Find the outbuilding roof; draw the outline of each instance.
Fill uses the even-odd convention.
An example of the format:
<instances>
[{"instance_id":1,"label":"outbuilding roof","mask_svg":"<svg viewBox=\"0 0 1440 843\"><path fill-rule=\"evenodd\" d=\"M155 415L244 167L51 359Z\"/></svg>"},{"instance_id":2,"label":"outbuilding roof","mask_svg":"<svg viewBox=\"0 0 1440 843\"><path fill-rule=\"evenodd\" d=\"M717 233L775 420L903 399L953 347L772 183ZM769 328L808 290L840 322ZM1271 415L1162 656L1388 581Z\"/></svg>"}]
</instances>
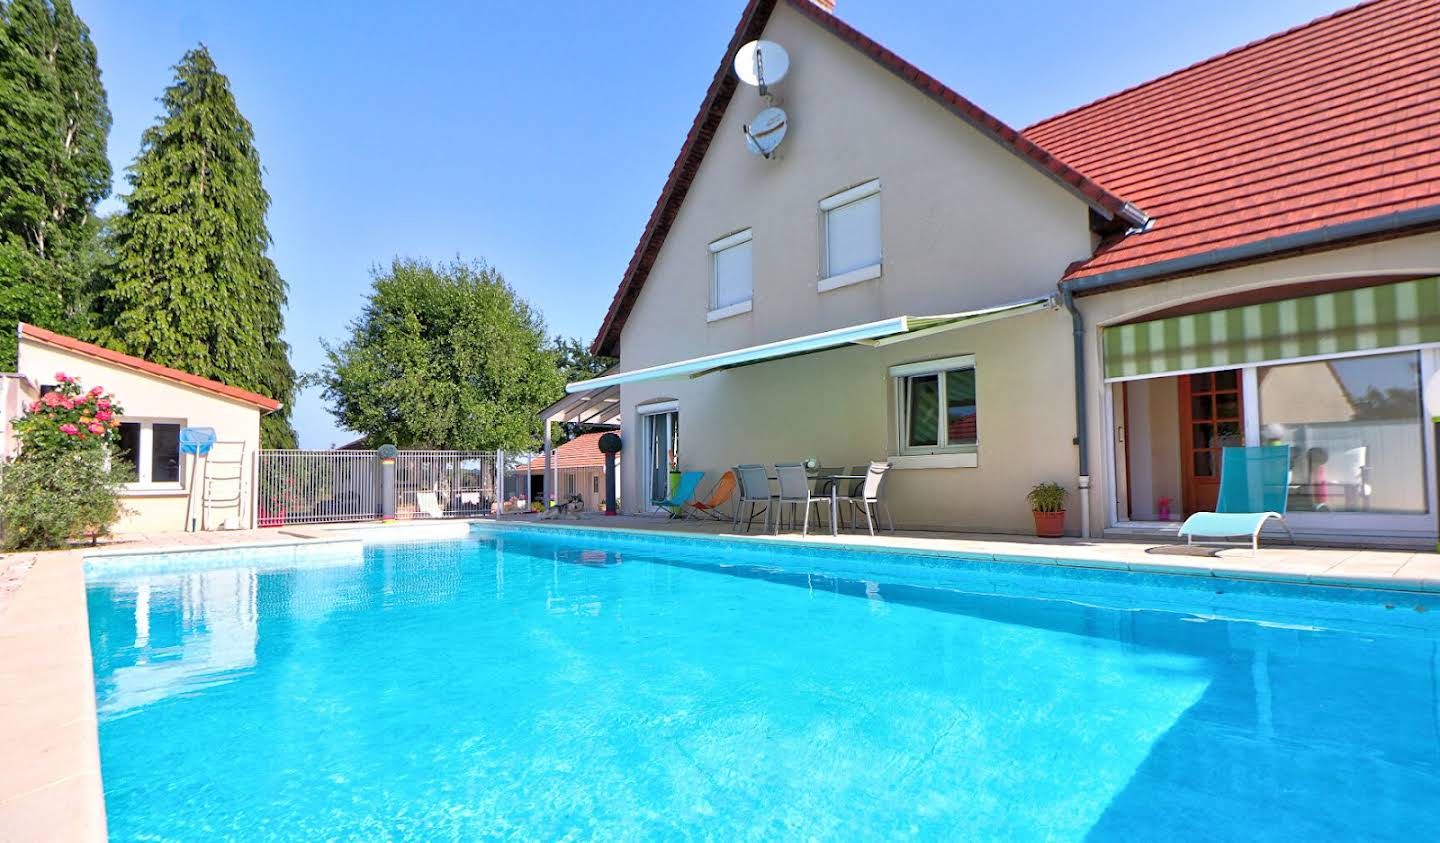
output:
<instances>
[{"instance_id":1,"label":"outbuilding roof","mask_svg":"<svg viewBox=\"0 0 1440 843\"><path fill-rule=\"evenodd\" d=\"M1345 241L1341 234L1368 235L1405 233L1435 222L1426 211L1440 205L1440 0L1374 0L1282 32L1032 125L1023 134L1102 185L1145 208L1152 219L1147 229L1103 243L1093 257L1070 267L1066 280L1160 276L1202 266L1208 256L1260 254L1262 245L1319 241L1316 233L1334 231L1327 245Z\"/></svg>"},{"instance_id":2,"label":"outbuilding roof","mask_svg":"<svg viewBox=\"0 0 1440 843\"><path fill-rule=\"evenodd\" d=\"M562 469L602 468L605 462L604 455L598 444L603 432L592 432L582 434L556 447L552 452L552 466ZM543 455L530 460L521 470L533 472L544 470L545 462Z\"/></svg>"},{"instance_id":3,"label":"outbuilding roof","mask_svg":"<svg viewBox=\"0 0 1440 843\"><path fill-rule=\"evenodd\" d=\"M19 335L22 340L27 339L182 384L186 386L252 405L266 412L278 410L283 404L274 399L187 372L151 362L29 324L19 323Z\"/></svg>"}]
</instances>

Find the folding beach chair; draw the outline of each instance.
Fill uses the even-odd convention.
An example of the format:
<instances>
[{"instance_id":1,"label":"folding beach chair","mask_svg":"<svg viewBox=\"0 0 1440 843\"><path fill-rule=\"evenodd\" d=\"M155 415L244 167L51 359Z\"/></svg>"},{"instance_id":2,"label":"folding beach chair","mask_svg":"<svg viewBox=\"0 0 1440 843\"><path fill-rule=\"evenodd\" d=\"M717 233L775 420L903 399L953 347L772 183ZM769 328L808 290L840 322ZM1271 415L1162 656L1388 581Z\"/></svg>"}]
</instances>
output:
<instances>
[{"instance_id":1,"label":"folding beach chair","mask_svg":"<svg viewBox=\"0 0 1440 843\"><path fill-rule=\"evenodd\" d=\"M702 471L690 471L682 473L674 494L668 499L654 503L655 508L667 508L671 510L671 517L682 517L685 505L694 500L696 490L704 475Z\"/></svg>"},{"instance_id":2,"label":"folding beach chair","mask_svg":"<svg viewBox=\"0 0 1440 843\"><path fill-rule=\"evenodd\" d=\"M708 500L702 502L698 500L685 505L697 516L703 514L715 520L727 520L722 516L718 514L718 509L732 498L737 484L735 472L726 470L714 487Z\"/></svg>"}]
</instances>

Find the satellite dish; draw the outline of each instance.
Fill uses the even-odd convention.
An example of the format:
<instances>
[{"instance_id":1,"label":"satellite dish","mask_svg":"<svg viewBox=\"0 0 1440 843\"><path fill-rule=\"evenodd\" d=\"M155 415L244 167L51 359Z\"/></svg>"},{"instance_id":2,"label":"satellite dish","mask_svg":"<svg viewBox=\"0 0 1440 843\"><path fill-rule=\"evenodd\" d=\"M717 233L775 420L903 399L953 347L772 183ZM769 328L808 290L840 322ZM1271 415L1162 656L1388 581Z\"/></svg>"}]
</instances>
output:
<instances>
[{"instance_id":1,"label":"satellite dish","mask_svg":"<svg viewBox=\"0 0 1440 843\"><path fill-rule=\"evenodd\" d=\"M748 146L751 152L769 159L785 137L788 123L788 118L785 112L776 106L762 110L748 125L743 126Z\"/></svg>"},{"instance_id":2,"label":"satellite dish","mask_svg":"<svg viewBox=\"0 0 1440 843\"><path fill-rule=\"evenodd\" d=\"M758 87L762 96L767 94L767 87L781 81L789 70L789 58L787 52L780 44L771 41L759 40L750 42L742 46L737 53L734 62L734 69L740 80L750 85Z\"/></svg>"}]
</instances>

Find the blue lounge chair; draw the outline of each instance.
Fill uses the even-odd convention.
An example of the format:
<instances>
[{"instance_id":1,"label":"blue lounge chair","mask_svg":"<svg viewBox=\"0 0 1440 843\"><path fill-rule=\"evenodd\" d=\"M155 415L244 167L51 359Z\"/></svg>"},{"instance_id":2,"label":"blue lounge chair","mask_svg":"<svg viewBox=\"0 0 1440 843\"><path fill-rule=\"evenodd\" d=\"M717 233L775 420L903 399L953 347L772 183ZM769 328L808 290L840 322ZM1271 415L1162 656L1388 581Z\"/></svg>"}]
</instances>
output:
<instances>
[{"instance_id":1,"label":"blue lounge chair","mask_svg":"<svg viewBox=\"0 0 1440 843\"><path fill-rule=\"evenodd\" d=\"M698 471L683 472L675 490L670 498L655 503L654 506L658 508L666 508L670 510L671 517L683 517L684 507L694 500L697 487L704 476L704 472Z\"/></svg>"},{"instance_id":2,"label":"blue lounge chair","mask_svg":"<svg viewBox=\"0 0 1440 843\"><path fill-rule=\"evenodd\" d=\"M1258 551L1258 537L1266 522L1273 519L1278 521L1294 544L1294 537L1284 519L1288 498L1290 471L1290 445L1252 447L1225 447L1222 452L1220 485L1215 512L1198 512L1186 519L1179 532L1193 546L1195 536L1218 538L1249 536L1253 554Z\"/></svg>"}]
</instances>

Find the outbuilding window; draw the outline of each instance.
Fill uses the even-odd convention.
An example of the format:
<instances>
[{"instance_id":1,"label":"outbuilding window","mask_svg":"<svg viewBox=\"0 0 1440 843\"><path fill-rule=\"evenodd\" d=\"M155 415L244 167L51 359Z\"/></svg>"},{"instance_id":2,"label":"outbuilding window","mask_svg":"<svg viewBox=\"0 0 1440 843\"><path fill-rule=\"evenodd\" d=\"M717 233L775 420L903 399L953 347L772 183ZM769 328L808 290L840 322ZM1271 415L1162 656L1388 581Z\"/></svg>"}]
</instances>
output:
<instances>
[{"instance_id":1,"label":"outbuilding window","mask_svg":"<svg viewBox=\"0 0 1440 843\"><path fill-rule=\"evenodd\" d=\"M124 418L120 424L118 447L121 459L125 462L128 482L142 486L180 485L182 460L179 448L179 433L185 422L178 420L160 420Z\"/></svg>"}]
</instances>

